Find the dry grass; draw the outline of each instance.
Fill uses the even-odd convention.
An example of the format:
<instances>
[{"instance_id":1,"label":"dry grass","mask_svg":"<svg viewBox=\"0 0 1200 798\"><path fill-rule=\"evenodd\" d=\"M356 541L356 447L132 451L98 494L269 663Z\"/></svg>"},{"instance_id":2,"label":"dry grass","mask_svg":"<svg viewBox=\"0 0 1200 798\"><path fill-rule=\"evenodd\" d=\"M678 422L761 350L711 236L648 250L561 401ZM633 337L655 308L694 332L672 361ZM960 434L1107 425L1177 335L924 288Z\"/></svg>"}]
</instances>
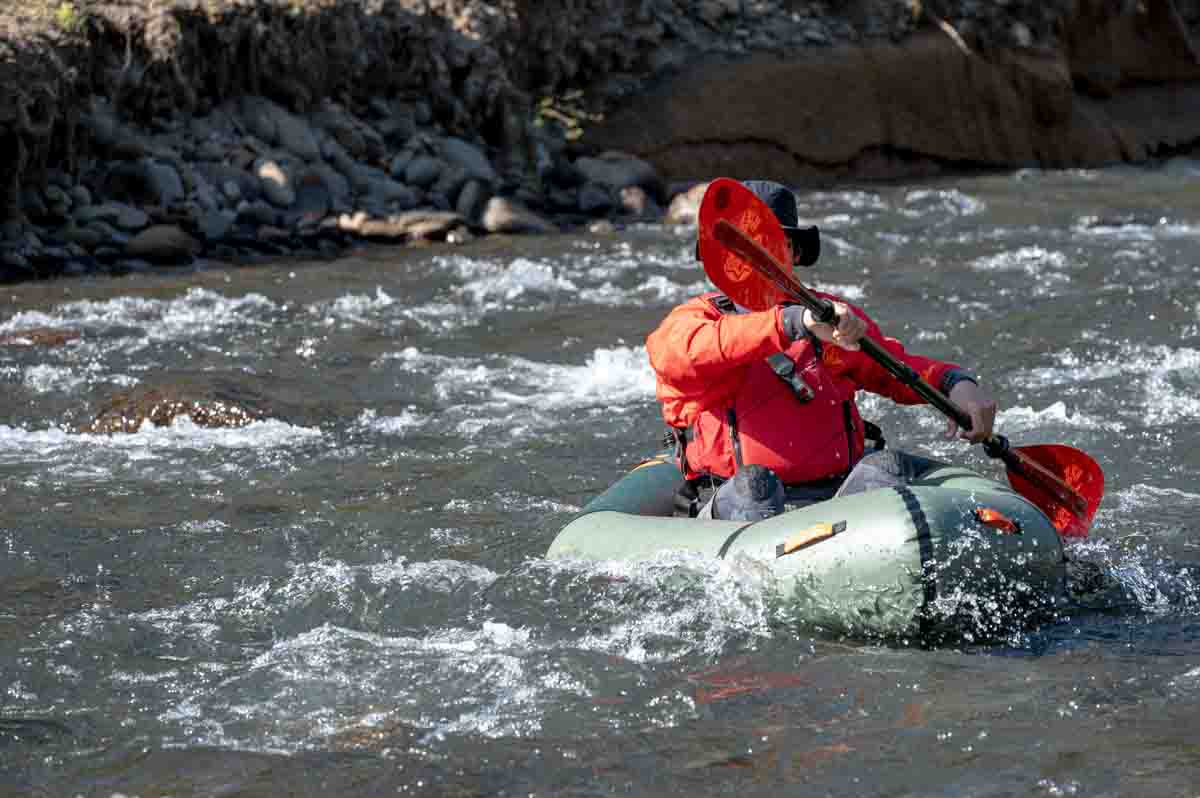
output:
<instances>
[{"instance_id":1,"label":"dry grass","mask_svg":"<svg viewBox=\"0 0 1200 798\"><path fill-rule=\"evenodd\" d=\"M55 40L82 34L90 10L88 0L0 0L0 36L25 40L42 39Z\"/></svg>"},{"instance_id":2,"label":"dry grass","mask_svg":"<svg viewBox=\"0 0 1200 798\"><path fill-rule=\"evenodd\" d=\"M24 41L39 38L56 40L79 35L83 32L89 18L98 15L109 15L115 18L147 19L168 12L177 7L200 8L215 16L234 7L259 4L263 0L202 0L198 2L181 2L177 0L0 0L0 37L19 37ZM326 0L267 0L271 4L288 6L301 10L319 7L327 4Z\"/></svg>"}]
</instances>

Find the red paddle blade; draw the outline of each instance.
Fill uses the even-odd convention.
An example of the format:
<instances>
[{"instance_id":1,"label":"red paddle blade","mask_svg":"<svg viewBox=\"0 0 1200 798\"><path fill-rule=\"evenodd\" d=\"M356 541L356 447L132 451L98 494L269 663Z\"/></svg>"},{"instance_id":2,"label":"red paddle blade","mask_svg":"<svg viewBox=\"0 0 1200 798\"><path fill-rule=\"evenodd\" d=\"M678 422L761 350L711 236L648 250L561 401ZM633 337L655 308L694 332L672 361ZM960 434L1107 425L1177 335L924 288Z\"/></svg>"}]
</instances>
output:
<instances>
[{"instance_id":1,"label":"red paddle blade","mask_svg":"<svg viewBox=\"0 0 1200 798\"><path fill-rule=\"evenodd\" d=\"M1084 500L1086 510L1074 509L1037 481L1025 478L1019 471L1010 468L1006 474L1013 489L1033 503L1046 514L1063 537L1086 537L1104 493L1104 474L1098 463L1087 454L1075 448L1063 445L1046 444L1014 448L1023 457L1033 461L1053 474Z\"/></svg>"},{"instance_id":2,"label":"red paddle blade","mask_svg":"<svg viewBox=\"0 0 1200 798\"><path fill-rule=\"evenodd\" d=\"M770 208L743 184L730 178L718 178L711 183L704 194L698 216L700 256L707 274L717 288L738 304L753 310L765 310L791 299L782 290L757 276L751 265L714 238L714 227L719 220L725 219L744 231L790 270L791 254L785 233Z\"/></svg>"}]
</instances>

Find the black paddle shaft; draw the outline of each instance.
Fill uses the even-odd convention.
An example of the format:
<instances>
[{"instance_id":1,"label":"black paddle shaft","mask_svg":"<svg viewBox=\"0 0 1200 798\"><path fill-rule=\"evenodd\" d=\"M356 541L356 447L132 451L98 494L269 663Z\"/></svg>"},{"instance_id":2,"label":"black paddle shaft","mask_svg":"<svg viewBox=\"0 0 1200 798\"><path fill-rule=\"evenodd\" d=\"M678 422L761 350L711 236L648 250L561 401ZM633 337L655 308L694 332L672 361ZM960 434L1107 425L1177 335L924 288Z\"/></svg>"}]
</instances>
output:
<instances>
[{"instance_id":1,"label":"black paddle shaft","mask_svg":"<svg viewBox=\"0 0 1200 798\"><path fill-rule=\"evenodd\" d=\"M880 365L902 383L910 388L965 430L970 430L973 425L970 415L920 376L911 366L898 360L885 348L873 339L864 337L858 342L863 352ZM817 320L835 326L838 320L832 303L805 290L801 294L800 290L792 294L812 311ZM803 293L808 293L808 298L803 297Z\"/></svg>"},{"instance_id":2,"label":"black paddle shaft","mask_svg":"<svg viewBox=\"0 0 1200 798\"><path fill-rule=\"evenodd\" d=\"M756 241L727 219L719 219L714 226L713 235L720 243L746 260L762 276L767 279L785 295L803 304L823 323L836 324L837 315L832 303L812 293L791 274L780 267L774 257ZM1035 483L1080 515L1087 515L1087 504L1081 495L1044 466L1012 447L1005 436L994 434L981 443L987 456L1002 460L1010 469ZM943 393L932 386L908 365L899 361L873 339L863 337L859 342L861 349L899 381L910 388L963 429L970 430L973 426L970 416Z\"/></svg>"},{"instance_id":3,"label":"black paddle shaft","mask_svg":"<svg viewBox=\"0 0 1200 798\"><path fill-rule=\"evenodd\" d=\"M910 388L964 430L971 430L973 425L970 415L920 376L914 369L897 359L874 339L862 338L859 342L862 351L874 360L903 384ZM772 269L762 273L781 291L807 307L820 322L837 326L837 315L832 303L814 294L787 272ZM725 219L719 219L714 228L714 237L725 246L753 263L762 262L765 255L768 263L774 258L735 225ZM1008 441L1002 436L994 435L982 444L990 456L1008 460L1004 455L1009 449Z\"/></svg>"}]
</instances>

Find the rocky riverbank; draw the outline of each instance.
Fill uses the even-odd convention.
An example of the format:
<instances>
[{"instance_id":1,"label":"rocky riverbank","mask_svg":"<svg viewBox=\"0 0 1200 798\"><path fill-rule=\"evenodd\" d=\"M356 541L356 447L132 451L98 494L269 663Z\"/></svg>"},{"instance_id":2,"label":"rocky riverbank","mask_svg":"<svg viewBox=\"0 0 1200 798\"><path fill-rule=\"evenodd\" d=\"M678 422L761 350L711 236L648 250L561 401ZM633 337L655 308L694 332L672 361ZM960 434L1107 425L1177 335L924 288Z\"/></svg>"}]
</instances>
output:
<instances>
[{"instance_id":1,"label":"rocky riverbank","mask_svg":"<svg viewBox=\"0 0 1200 798\"><path fill-rule=\"evenodd\" d=\"M333 256L355 240L460 242L482 234L533 233L661 219L687 221L695 207L686 187L720 173L769 175L790 180L897 177L949 168L1027 165L1091 165L1184 150L1200 138L1200 103L1181 105L1177 90L1200 79L1190 38L1200 23L1200 0L900 1L882 0L563 0L535 3L522 0L32 0L0 7L0 282L68 274L137 272L195 261L286 255ZM1125 123L1105 124L1101 105L1123 103ZM1014 118L1030 130L977 127ZM1158 121L1152 137L1139 133L1146 119Z\"/></svg>"}]
</instances>

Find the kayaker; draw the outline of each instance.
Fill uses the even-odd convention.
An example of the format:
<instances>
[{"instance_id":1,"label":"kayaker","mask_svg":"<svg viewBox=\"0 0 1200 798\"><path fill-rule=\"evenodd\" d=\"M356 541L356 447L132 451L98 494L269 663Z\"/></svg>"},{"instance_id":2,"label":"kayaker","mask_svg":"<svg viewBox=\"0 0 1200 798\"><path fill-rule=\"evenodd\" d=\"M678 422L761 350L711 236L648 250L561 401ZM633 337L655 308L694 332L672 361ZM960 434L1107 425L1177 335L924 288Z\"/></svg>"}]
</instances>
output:
<instances>
[{"instance_id":1,"label":"kayaker","mask_svg":"<svg viewBox=\"0 0 1200 798\"><path fill-rule=\"evenodd\" d=\"M816 292L833 303L839 317L836 327L817 321L805 306L788 304L757 312L738 306L719 292L710 292L676 307L647 339L649 359L658 379L656 393L675 441L677 458L687 481L676 503L681 514L732 520L756 520L798 506L872 488L904 484L929 468L935 460L885 449L878 428L862 419L854 398L859 390L868 390L902 404L919 404L925 400L860 351L858 341L868 335L918 372L971 416L972 430L962 432L950 421L945 435L976 443L991 436L998 405L972 374L957 365L909 353L898 340L886 337L864 312L837 296ZM794 194L780 183L756 180L744 184L772 210L787 235L793 265L810 266L820 253L817 227L800 228ZM867 438L875 440L875 451L867 450Z\"/></svg>"}]
</instances>

